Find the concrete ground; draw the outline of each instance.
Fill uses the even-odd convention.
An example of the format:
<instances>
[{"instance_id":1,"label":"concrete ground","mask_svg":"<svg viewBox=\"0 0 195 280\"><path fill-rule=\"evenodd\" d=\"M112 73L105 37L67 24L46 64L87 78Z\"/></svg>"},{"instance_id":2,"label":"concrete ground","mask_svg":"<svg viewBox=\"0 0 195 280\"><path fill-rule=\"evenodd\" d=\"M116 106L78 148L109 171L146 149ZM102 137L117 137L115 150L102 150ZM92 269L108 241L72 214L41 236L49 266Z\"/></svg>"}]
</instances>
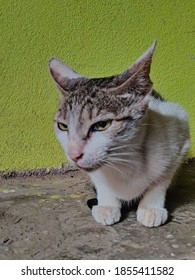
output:
<instances>
[{"instance_id":1,"label":"concrete ground","mask_svg":"<svg viewBox=\"0 0 195 280\"><path fill-rule=\"evenodd\" d=\"M37 174L25 177L20 174L15 179L12 173L9 177L2 173L2 177L0 181L0 259L195 259L195 163L191 163L183 166L180 172L174 187L169 190L167 197L167 207L170 213L170 219L166 224L158 228L147 228L138 224L136 220L135 206L123 209L123 217L121 222L112 226L103 226L96 223L91 214L91 210L88 206L95 203L95 193L89 182L85 174L78 170L63 172L66 174L52 174L49 171L41 174Z\"/></svg>"}]
</instances>

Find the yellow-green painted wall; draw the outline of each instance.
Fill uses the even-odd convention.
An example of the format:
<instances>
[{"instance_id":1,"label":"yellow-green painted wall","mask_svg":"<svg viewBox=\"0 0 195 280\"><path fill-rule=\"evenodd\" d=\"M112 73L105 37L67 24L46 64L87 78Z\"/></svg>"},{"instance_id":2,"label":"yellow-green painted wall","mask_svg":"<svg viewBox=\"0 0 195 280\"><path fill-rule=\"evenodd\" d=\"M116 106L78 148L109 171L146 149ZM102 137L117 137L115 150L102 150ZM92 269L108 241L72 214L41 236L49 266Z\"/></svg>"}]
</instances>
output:
<instances>
[{"instance_id":1,"label":"yellow-green painted wall","mask_svg":"<svg viewBox=\"0 0 195 280\"><path fill-rule=\"evenodd\" d=\"M165 98L182 104L189 113L190 119L192 143L191 156L195 156L195 1L165 0L114 0L110 1L94 0L0 0L1 7L0 32L1 36L0 51L0 75L1 79L0 86L0 125L1 129L0 146L0 170L15 170L45 167L58 166L65 160L64 155L53 133L53 118L58 102L58 94L48 74L47 65L48 59L54 56L63 60L77 71L84 75L101 77L102 76L116 74L124 70L150 46L154 38L157 37L157 47L152 68L152 77L155 89L161 93Z\"/></svg>"}]
</instances>

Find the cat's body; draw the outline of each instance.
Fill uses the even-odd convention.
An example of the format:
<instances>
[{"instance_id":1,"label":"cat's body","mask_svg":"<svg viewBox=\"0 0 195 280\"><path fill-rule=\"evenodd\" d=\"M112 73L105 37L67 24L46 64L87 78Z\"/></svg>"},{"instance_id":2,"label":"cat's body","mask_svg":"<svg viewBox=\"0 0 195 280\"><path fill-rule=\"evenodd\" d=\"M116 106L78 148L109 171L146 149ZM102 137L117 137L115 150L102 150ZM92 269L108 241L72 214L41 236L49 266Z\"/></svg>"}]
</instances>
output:
<instances>
[{"instance_id":1,"label":"cat's body","mask_svg":"<svg viewBox=\"0 0 195 280\"><path fill-rule=\"evenodd\" d=\"M162 225L167 219L167 211L164 207L165 195L177 168L182 161L190 145L187 113L177 104L163 101L161 97L152 90L152 84L149 77L150 67L153 52L154 44L148 51L127 70L122 74L104 79L92 79L81 77L59 61L55 59L50 61L50 72L62 94L59 109L55 121L55 128L56 134L64 149L69 160L88 172L97 190L98 205L93 207L92 213L97 222L108 225L118 222L121 215L120 211L122 201L130 201L136 198L140 199L137 212L137 220L144 225L150 227Z\"/></svg>"}]
</instances>

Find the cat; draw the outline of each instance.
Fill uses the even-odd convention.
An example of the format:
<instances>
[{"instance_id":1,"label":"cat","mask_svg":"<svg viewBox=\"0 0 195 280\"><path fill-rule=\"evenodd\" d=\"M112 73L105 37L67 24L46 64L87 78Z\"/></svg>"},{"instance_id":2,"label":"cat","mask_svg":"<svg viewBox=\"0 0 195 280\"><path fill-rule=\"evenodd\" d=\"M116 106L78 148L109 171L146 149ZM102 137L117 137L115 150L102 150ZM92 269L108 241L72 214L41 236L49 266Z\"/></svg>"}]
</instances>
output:
<instances>
[{"instance_id":1,"label":"cat","mask_svg":"<svg viewBox=\"0 0 195 280\"><path fill-rule=\"evenodd\" d=\"M104 78L90 78L79 75L58 59L52 58L49 62L49 71L55 83L61 94L59 108L55 117L55 133L64 150L69 162L86 171L94 184L97 192L98 205L93 206L92 214L96 221L104 225L111 225L120 221L121 217L121 206L124 201L139 200L137 211L137 221L147 227L156 227L165 223L168 217L168 213L164 205L166 192L178 167L182 162L190 146L188 115L183 108L174 103L166 101L153 89L153 84L150 78L150 68L156 44L156 40L151 47L129 68L121 74Z\"/></svg>"}]
</instances>

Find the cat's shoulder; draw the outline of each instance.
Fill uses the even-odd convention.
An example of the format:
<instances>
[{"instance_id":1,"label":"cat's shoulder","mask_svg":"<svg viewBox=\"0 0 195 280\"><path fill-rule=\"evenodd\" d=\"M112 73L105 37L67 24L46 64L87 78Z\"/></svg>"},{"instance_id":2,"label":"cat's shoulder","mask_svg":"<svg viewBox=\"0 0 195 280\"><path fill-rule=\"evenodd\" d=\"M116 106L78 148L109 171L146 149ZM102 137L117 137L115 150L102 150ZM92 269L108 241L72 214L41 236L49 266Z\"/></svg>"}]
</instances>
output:
<instances>
[{"instance_id":1,"label":"cat's shoulder","mask_svg":"<svg viewBox=\"0 0 195 280\"><path fill-rule=\"evenodd\" d=\"M179 104L172 102L164 100L157 92L153 91L149 102L149 109L156 112L161 114L162 115L175 117L179 119L184 121L188 121L188 114Z\"/></svg>"}]
</instances>

